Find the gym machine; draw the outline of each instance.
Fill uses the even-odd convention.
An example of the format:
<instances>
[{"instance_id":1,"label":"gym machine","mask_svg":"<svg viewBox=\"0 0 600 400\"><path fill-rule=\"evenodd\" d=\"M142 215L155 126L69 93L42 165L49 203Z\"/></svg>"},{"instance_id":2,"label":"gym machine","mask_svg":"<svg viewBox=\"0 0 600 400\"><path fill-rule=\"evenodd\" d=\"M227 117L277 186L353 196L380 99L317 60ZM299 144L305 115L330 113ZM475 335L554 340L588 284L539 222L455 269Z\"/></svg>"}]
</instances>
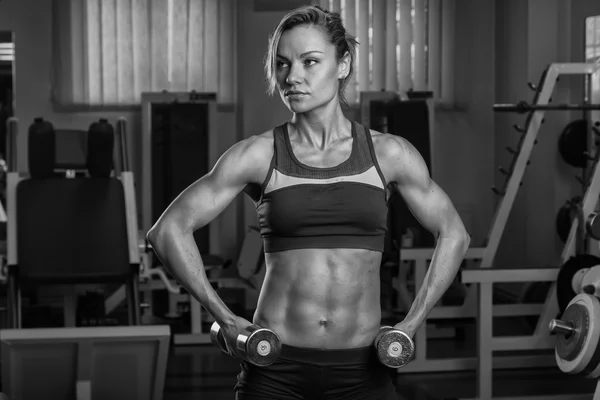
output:
<instances>
[{"instance_id":1,"label":"gym machine","mask_svg":"<svg viewBox=\"0 0 600 400\"><path fill-rule=\"evenodd\" d=\"M544 71L538 85L531 88L536 90L535 99L531 105L520 104L513 106L501 105L496 107L498 111L529 112L521 140L519 149L514 151L515 158L503 189L493 188L502 198L496 213L492 230L479 268L471 268L461 271L461 278L464 283L471 283L476 290L478 302L477 313L478 342L477 347L477 399L492 400L492 370L497 366L493 357L493 351L555 349L555 361L563 369L564 362L575 354L587 354L587 350L578 349L575 353L565 356L565 340L572 347L581 342L570 336L576 323L575 311L563 314L564 321L556 318L559 313L557 298L556 283L559 273L559 268L502 269L491 268L508 215L512 207L546 110L563 109L597 109L595 105L580 106L576 105L549 106L549 102L556 83L560 75L583 75L589 77L600 72L600 61L595 63L581 63L551 64ZM494 283L507 282L552 282L533 336L494 337L492 333L493 306L492 301L492 289ZM594 162L581 204L580 218L574 219L561 256L561 266L572 258L583 240L588 251L597 253L599 246L590 239L581 238L582 230L596 231L595 213L600 193L600 163ZM538 399L590 399L588 395L570 395L542 396ZM570 304L587 301L586 306L593 307L594 302L575 297ZM596 359L592 364L583 367L586 371L595 369L599 363ZM600 393L597 389L594 399L600 398ZM568 372L576 374L577 368L573 368ZM594 373L583 376L593 378ZM595 318L592 311L589 319ZM530 400L536 397L522 397ZM509 397L514 400L518 397Z\"/></svg>"},{"instance_id":2,"label":"gym machine","mask_svg":"<svg viewBox=\"0 0 600 400\"><path fill-rule=\"evenodd\" d=\"M159 288L166 289L172 293L181 294L182 290L168 278L161 268L151 268L146 260L151 249L146 242L142 233L138 231L138 226L133 173L129 167L127 140L127 121L123 118L118 118L114 135L113 170L110 175L119 180L123 187L129 259L130 265L138 265L139 291L145 293L149 290ZM7 232L7 266L3 266L0 270L0 280L7 282L9 286L13 286L14 280L9 279L8 266L18 265L17 252L17 225L16 194L19 183L29 178L29 174L19 172L17 166L17 149L16 145L19 126L18 118L10 118L7 123L7 201L8 205ZM100 286L93 284L81 284L67 287L62 285L57 288L59 293L63 298L64 323L65 327L74 327L76 323L75 311L78 293L87 290L94 290ZM107 314L111 312L126 299L126 285L121 285L114 293L105 300L105 310ZM62 174L68 179L88 173L78 166L70 166L65 168L54 168L54 172ZM15 308L19 314L11 316L11 325L20 326L21 317L20 292L15 288L18 292ZM147 317L148 303L140 302L139 306L146 311ZM142 318L141 323L149 322L147 318ZM110 125L107 120L100 120L105 124ZM84 130L78 134L85 135Z\"/></svg>"},{"instance_id":3,"label":"gym machine","mask_svg":"<svg viewBox=\"0 0 600 400\"><path fill-rule=\"evenodd\" d=\"M169 301L167 317L176 318L180 317L178 306L183 302L190 304L190 333L178 333L173 336L175 344L210 343L209 332L203 332L202 325L204 321L202 308L178 283L168 276L161 266L153 266L153 250L145 238L145 230L138 230L137 212L133 173L130 169L127 142L127 121L123 118L119 118L116 123L113 160L114 170L112 174L122 182L125 196L129 258L132 265L139 265L139 293L142 300L139 304L141 309L140 324L166 323L164 319L157 319L153 313L152 291L167 290ZM223 260L218 257L209 257L205 265L212 284L220 288L225 287L244 288L247 304L255 304L265 271L262 265L262 242L259 233L251 227L246 230L243 244L237 264L237 275L233 277L220 277L221 272L233 264L231 260ZM9 197L8 201L14 204L16 187L21 180L28 178L27 174L19 173L17 169L16 140L19 124L18 118L11 118L7 125L8 171L7 182ZM103 289L99 286L86 284L72 287L60 286L57 293L47 290L51 294L57 294L63 297L64 324L68 327L75 327L77 295L88 290ZM126 285L121 285L104 299L104 311L108 315L127 299ZM15 226L9 223L8 265L16 265L16 255ZM64 167L59 172L68 176L82 175L84 171ZM8 281L7 267L3 266L0 270L0 281ZM10 219L14 221L15 208L9 209ZM76 132L84 136L84 131ZM16 318L20 321L20 315Z\"/></svg>"}]
</instances>

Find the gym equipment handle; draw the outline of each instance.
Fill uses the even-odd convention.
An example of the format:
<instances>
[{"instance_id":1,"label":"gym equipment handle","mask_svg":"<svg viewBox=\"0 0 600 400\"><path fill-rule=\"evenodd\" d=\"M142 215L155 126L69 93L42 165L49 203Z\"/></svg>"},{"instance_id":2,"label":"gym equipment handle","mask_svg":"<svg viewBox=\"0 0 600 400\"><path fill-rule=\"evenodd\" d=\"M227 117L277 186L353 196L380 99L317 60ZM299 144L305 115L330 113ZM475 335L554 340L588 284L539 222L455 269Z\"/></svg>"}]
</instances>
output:
<instances>
[{"instance_id":1,"label":"gym equipment handle","mask_svg":"<svg viewBox=\"0 0 600 400\"><path fill-rule=\"evenodd\" d=\"M549 325L549 328L551 333L559 334L568 335L572 334L574 332L574 328L571 324L558 319L552 319Z\"/></svg>"},{"instance_id":2,"label":"gym equipment handle","mask_svg":"<svg viewBox=\"0 0 600 400\"><path fill-rule=\"evenodd\" d=\"M9 117L6 123L7 132L6 139L6 160L8 172L17 172L17 143L18 123L18 119L15 117Z\"/></svg>"}]
</instances>

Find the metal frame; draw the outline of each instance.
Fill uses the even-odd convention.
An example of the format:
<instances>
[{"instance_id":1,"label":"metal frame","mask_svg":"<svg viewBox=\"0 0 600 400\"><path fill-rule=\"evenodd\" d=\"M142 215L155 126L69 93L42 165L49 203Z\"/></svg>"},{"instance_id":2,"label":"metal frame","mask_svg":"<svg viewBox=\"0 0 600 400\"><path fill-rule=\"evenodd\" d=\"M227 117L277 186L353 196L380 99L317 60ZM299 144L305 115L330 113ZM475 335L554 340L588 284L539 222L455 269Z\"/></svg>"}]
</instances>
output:
<instances>
[{"instance_id":1,"label":"metal frame","mask_svg":"<svg viewBox=\"0 0 600 400\"><path fill-rule=\"evenodd\" d=\"M461 272L463 282L471 282L476 289L478 303L477 312L478 334L477 357L477 399L492 400L492 371L494 367L493 351L502 350L553 349L553 341L548 328L549 322L558 312L555 281L559 268L553 269L516 269L506 270L490 268L495 257L501 237L514 201L537 135L546 110L536 110L530 114L524 138L503 198L495 216L487 246L484 250L483 258L479 270L465 270ZM492 300L493 283L507 282L552 281L553 282L533 336L526 336L494 338L492 334L493 306ZM590 75L598 72L600 68L600 61L595 63L564 63L551 64L547 69L538 96L536 104L547 105L559 75ZM590 182L585 192L582 203L584 218L596 209L600 193L600 162L594 166ZM570 232L561 256L561 265L574 255L579 221L575 219L572 224ZM583 396L556 396L556 398L582 398ZM535 397L525 397L530 400ZM600 397L598 393L594 398Z\"/></svg>"},{"instance_id":2,"label":"metal frame","mask_svg":"<svg viewBox=\"0 0 600 400\"><path fill-rule=\"evenodd\" d=\"M463 304L458 306L435 306L427 316L427 321L415 334L415 358L408 364L397 372L402 373L410 373L477 370L478 361L476 357L429 358L427 352L427 343L433 332L429 332L427 328L427 322L444 319L476 318L478 309L477 285L471 285L466 291L466 296ZM493 361L493 367L498 369L517 368L530 368L545 367L555 365L555 359L547 355L536 355L520 356L504 356L496 357ZM416 292L423 283L429 263L433 256L435 249L431 248L409 249L401 250L401 262L410 262L414 265L415 290ZM502 304L492 306L489 312L495 316L529 316L540 315L543 310L543 304ZM484 254L485 248L469 248L464 258L469 268L478 264ZM535 275L530 271L528 278ZM487 269L481 271L496 271ZM554 277L559 272L555 270ZM504 346L511 345L505 343Z\"/></svg>"}]
</instances>

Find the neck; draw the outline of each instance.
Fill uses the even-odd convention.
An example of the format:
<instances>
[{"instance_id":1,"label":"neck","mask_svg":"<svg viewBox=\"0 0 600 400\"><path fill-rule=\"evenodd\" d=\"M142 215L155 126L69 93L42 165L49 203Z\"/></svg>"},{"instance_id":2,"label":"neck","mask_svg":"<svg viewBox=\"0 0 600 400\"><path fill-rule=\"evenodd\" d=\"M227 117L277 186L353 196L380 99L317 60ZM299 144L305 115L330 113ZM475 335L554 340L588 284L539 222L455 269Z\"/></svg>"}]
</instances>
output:
<instances>
[{"instance_id":1,"label":"neck","mask_svg":"<svg viewBox=\"0 0 600 400\"><path fill-rule=\"evenodd\" d=\"M292 118L290 124L293 129L298 136L300 141L305 142L316 148L323 149L327 148L330 144L344 138L348 137L350 131L350 123L344 115L338 102L337 103L330 109L324 108L312 110L305 113L295 113Z\"/></svg>"}]
</instances>

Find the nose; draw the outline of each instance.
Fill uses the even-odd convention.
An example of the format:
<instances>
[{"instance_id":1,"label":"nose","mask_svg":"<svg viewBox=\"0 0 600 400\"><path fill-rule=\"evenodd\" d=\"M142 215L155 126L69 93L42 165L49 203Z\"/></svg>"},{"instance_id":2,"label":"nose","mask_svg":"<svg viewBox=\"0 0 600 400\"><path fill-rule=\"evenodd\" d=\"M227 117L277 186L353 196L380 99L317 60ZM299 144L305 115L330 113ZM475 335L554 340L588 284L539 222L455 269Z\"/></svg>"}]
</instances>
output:
<instances>
[{"instance_id":1,"label":"nose","mask_svg":"<svg viewBox=\"0 0 600 400\"><path fill-rule=\"evenodd\" d=\"M286 78L286 83L293 86L298 84L302 82L303 77L302 76L302 68L294 65L293 63L290 67L289 72Z\"/></svg>"}]
</instances>

